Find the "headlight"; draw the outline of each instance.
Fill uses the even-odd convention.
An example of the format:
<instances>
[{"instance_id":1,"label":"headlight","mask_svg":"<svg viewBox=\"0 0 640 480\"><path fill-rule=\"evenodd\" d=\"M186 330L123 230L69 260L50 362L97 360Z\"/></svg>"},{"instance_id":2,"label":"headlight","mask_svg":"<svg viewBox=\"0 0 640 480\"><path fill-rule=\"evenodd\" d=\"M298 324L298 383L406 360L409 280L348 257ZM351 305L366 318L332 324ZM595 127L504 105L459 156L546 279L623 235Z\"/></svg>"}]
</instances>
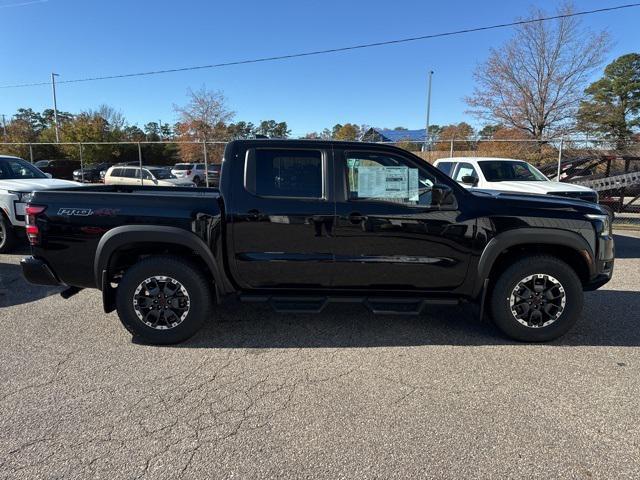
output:
<instances>
[{"instance_id":1,"label":"headlight","mask_svg":"<svg viewBox=\"0 0 640 480\"><path fill-rule=\"evenodd\" d=\"M22 203L28 203L31 201L33 194L32 192L22 192L10 191L7 193L14 195L18 197L18 201Z\"/></svg>"},{"instance_id":2,"label":"headlight","mask_svg":"<svg viewBox=\"0 0 640 480\"><path fill-rule=\"evenodd\" d=\"M596 229L601 236L607 236L611 234L611 226L612 228L611 221L609 215L603 214L588 214L585 216L591 220L594 220L597 225Z\"/></svg>"}]
</instances>

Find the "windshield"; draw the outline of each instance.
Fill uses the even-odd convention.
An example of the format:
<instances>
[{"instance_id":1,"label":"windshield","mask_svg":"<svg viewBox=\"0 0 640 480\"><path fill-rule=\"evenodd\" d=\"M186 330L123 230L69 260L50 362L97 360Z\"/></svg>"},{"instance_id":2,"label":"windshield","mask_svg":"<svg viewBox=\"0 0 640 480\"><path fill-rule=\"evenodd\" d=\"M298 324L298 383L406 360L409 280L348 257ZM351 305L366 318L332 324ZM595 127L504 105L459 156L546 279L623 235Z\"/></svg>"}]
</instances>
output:
<instances>
[{"instance_id":1,"label":"windshield","mask_svg":"<svg viewBox=\"0 0 640 480\"><path fill-rule=\"evenodd\" d=\"M36 179L47 178L47 176L39 170L27 162L20 159L0 158L0 179L4 180L13 179Z\"/></svg>"},{"instance_id":2,"label":"windshield","mask_svg":"<svg viewBox=\"0 0 640 480\"><path fill-rule=\"evenodd\" d=\"M480 161L478 162L487 182L513 181L548 181L548 178L534 167L523 161L507 161L501 160L499 161Z\"/></svg>"},{"instance_id":3,"label":"windshield","mask_svg":"<svg viewBox=\"0 0 640 480\"><path fill-rule=\"evenodd\" d=\"M175 170L188 170L193 169L193 164L176 164L174 167Z\"/></svg>"},{"instance_id":4,"label":"windshield","mask_svg":"<svg viewBox=\"0 0 640 480\"><path fill-rule=\"evenodd\" d=\"M151 174L157 179L161 180L166 179L176 178L169 170L161 169L153 169L149 171L151 172Z\"/></svg>"}]
</instances>

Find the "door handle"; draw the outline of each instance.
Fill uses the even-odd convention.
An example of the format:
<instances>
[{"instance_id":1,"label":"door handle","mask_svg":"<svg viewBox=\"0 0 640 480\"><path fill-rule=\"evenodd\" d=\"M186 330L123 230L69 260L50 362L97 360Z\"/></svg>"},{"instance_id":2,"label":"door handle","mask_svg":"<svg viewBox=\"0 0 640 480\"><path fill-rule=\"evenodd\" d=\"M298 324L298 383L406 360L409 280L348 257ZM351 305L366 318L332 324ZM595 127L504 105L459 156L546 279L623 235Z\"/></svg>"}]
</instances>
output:
<instances>
[{"instance_id":1,"label":"door handle","mask_svg":"<svg viewBox=\"0 0 640 480\"><path fill-rule=\"evenodd\" d=\"M260 211L256 209L252 209L247 212L247 218L250 220L258 220L260 217Z\"/></svg>"},{"instance_id":2,"label":"door handle","mask_svg":"<svg viewBox=\"0 0 640 480\"><path fill-rule=\"evenodd\" d=\"M362 215L358 212L353 212L348 215L348 217L349 221L353 224L358 224L365 220L366 220L367 217Z\"/></svg>"}]
</instances>

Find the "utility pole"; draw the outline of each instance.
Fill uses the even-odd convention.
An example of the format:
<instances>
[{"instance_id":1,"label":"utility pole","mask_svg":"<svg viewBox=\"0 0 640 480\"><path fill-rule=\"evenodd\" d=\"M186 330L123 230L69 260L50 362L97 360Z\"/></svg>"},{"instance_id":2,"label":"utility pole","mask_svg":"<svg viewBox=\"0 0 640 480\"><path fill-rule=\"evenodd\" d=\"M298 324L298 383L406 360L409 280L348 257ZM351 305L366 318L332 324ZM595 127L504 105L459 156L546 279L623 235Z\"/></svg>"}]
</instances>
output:
<instances>
[{"instance_id":1,"label":"utility pole","mask_svg":"<svg viewBox=\"0 0 640 480\"><path fill-rule=\"evenodd\" d=\"M6 141L7 134L6 127L5 114L2 114L2 118L3 136Z\"/></svg>"},{"instance_id":2,"label":"utility pole","mask_svg":"<svg viewBox=\"0 0 640 480\"><path fill-rule=\"evenodd\" d=\"M55 129L56 139L56 143L59 143L60 139L59 138L59 129L57 109L56 89L55 82L55 78L58 74L52 72L51 75L52 89L53 97L54 115Z\"/></svg>"},{"instance_id":3,"label":"utility pole","mask_svg":"<svg viewBox=\"0 0 640 480\"><path fill-rule=\"evenodd\" d=\"M428 151L430 143L429 142L430 113L431 97L432 76L434 72L430 70L429 72L428 81L427 105L426 120L425 140L424 145L424 151Z\"/></svg>"}]
</instances>

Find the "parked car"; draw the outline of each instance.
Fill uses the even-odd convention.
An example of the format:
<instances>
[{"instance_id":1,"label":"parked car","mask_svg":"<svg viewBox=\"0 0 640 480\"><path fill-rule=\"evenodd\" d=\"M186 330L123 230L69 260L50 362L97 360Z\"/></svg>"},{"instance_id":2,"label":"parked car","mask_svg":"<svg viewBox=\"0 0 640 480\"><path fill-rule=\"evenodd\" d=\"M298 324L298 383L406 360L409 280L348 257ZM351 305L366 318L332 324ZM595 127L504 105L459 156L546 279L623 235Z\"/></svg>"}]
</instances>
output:
<instances>
[{"instance_id":1,"label":"parked car","mask_svg":"<svg viewBox=\"0 0 640 480\"><path fill-rule=\"evenodd\" d=\"M143 341L160 344L175 343L191 337L215 311L214 305L232 295L249 302L267 302L281 312L319 312L330 301L361 302L377 313L419 313L432 304L477 303L481 317L485 306L496 324L507 336L524 341L547 341L565 334L581 315L583 291L596 289L610 281L614 266L614 244L608 216L598 205L562 197L468 190L412 153L389 145L346 142L282 140L238 140L226 145L219 190L105 186L88 186L81 195L75 188L35 193L27 209L32 255L22 261L23 274L32 283L69 286L63 293L65 299L84 287L101 289L105 312L116 311L127 330Z\"/></svg>"},{"instance_id":2,"label":"parked car","mask_svg":"<svg viewBox=\"0 0 640 480\"><path fill-rule=\"evenodd\" d=\"M105 171L113 165L105 162L106 163L102 163L90 165L85 165L83 169L78 169L73 171L73 179L79 182L96 183L101 181L100 172Z\"/></svg>"},{"instance_id":3,"label":"parked car","mask_svg":"<svg viewBox=\"0 0 640 480\"><path fill-rule=\"evenodd\" d=\"M554 195L579 199L594 203L598 203L598 195L596 191L584 186L567 183L551 181L535 167L522 160L498 158L466 157L458 157L437 160L434 164L439 170L445 173L466 188L473 188L526 193Z\"/></svg>"},{"instance_id":4,"label":"parked car","mask_svg":"<svg viewBox=\"0 0 640 480\"><path fill-rule=\"evenodd\" d=\"M80 162L78 161L67 159L56 159L52 160L40 160L35 163L36 167L43 172L51 174L53 178L73 180L73 173L75 169L80 168Z\"/></svg>"},{"instance_id":5,"label":"parked car","mask_svg":"<svg viewBox=\"0 0 640 480\"><path fill-rule=\"evenodd\" d=\"M204 184L206 175L207 175L204 163L178 163L171 169L171 173L177 177L177 178L190 180L198 185Z\"/></svg>"},{"instance_id":6,"label":"parked car","mask_svg":"<svg viewBox=\"0 0 640 480\"><path fill-rule=\"evenodd\" d=\"M104 168L100 170L100 182L104 183L104 181L106 174L107 170L113 166L139 166L139 161L131 161L127 162L121 162L111 165L109 165Z\"/></svg>"},{"instance_id":7,"label":"parked car","mask_svg":"<svg viewBox=\"0 0 640 480\"><path fill-rule=\"evenodd\" d=\"M60 187L78 186L78 183L57 179L52 179L50 174L46 174L33 165L17 157L5 156L0 156L0 253L8 253L15 247L20 236L24 236L25 224L25 213L26 203L31 195L30 192Z\"/></svg>"},{"instance_id":8,"label":"parked car","mask_svg":"<svg viewBox=\"0 0 640 480\"><path fill-rule=\"evenodd\" d=\"M217 187L219 184L222 164L208 164L207 175L210 188L211 187Z\"/></svg>"},{"instance_id":9,"label":"parked car","mask_svg":"<svg viewBox=\"0 0 640 480\"><path fill-rule=\"evenodd\" d=\"M113 166L107 170L104 181L105 185L132 185L169 186L188 186L192 187L196 185L192 181L176 178L168 169L161 167L144 167L144 168L129 166Z\"/></svg>"}]
</instances>

